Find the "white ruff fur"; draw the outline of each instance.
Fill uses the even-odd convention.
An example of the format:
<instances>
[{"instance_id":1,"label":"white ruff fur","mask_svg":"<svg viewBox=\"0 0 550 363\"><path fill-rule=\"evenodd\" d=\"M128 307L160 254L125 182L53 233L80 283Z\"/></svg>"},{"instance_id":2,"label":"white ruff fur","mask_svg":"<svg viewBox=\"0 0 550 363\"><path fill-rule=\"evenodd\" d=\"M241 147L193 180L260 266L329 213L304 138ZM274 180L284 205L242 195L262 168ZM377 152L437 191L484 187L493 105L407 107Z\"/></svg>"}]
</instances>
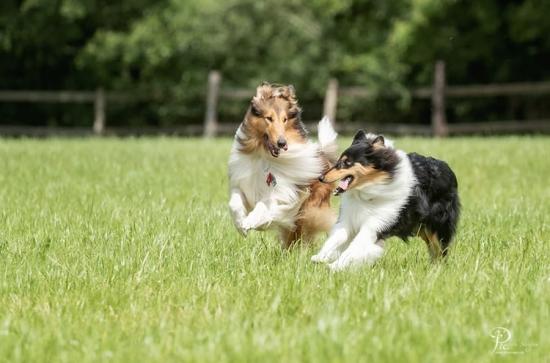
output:
<instances>
[{"instance_id":1,"label":"white ruff fur","mask_svg":"<svg viewBox=\"0 0 550 363\"><path fill-rule=\"evenodd\" d=\"M328 118L324 118L319 124L319 143L309 142L302 144L289 144L288 150L284 151L276 158L266 151L262 149L255 153L246 154L239 151L239 143L235 139L229 158L230 209L235 226L244 235L251 229L283 228L291 230L295 228L295 221L301 205L308 195L307 186L319 177L323 171L323 164L319 154L327 149L334 149L336 135ZM269 173L273 175L276 181L276 185L267 185L266 180ZM244 137L239 126L236 136Z\"/></svg>"},{"instance_id":2,"label":"white ruff fur","mask_svg":"<svg viewBox=\"0 0 550 363\"><path fill-rule=\"evenodd\" d=\"M328 238L320 252L312 257L312 261L330 263L329 267L334 271L342 270L348 267L364 264L374 264L383 254L384 250L383 241L377 239L378 233L389 227L395 223L411 192L416 183L414 173L408 157L405 152L398 150L397 154L400 160L391 182L371 185L367 184L360 188L351 189L343 194L338 222L334 225Z\"/></svg>"}]
</instances>

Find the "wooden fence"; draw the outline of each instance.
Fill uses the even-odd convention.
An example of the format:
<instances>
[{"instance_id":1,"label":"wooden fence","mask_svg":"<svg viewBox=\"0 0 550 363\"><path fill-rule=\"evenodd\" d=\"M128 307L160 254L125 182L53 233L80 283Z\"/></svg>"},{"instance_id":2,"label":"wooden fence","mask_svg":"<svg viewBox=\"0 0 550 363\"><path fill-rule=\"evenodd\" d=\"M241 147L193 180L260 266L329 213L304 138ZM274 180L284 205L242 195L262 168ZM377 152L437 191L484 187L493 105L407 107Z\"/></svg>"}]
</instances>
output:
<instances>
[{"instance_id":1,"label":"wooden fence","mask_svg":"<svg viewBox=\"0 0 550 363\"><path fill-rule=\"evenodd\" d=\"M550 133L550 120L531 120L448 124L446 116L446 100L453 97L468 98L550 94L550 82L494 84L484 85L448 86L446 82L445 63L437 60L434 70L433 83L431 87L414 88L409 91L412 98L431 100L431 126L396 124L378 125L375 131L396 134L418 134L444 137L450 134L510 133L521 132L535 132ZM213 137L220 134L231 134L237 129L237 124L218 123L217 111L220 99L239 101L250 99L255 91L248 89L227 89L222 87L222 75L217 71L210 71L208 78L204 125L188 125L183 127L159 129L155 128L107 129L106 108L107 102L131 102L139 97L128 93L105 92L102 88L92 91L0 91L0 102L82 103L92 103L94 107L94 120L90 131L79 128L61 130L61 134L73 134L92 133L96 135L104 135L108 129L113 134L152 134L159 133L185 135L197 135L201 134L205 137ZM375 97L396 97L398 94L387 94L377 95L366 87L340 87L337 79L330 79L325 92L323 111L335 124L336 129L345 133L350 133L362 126L356 123L346 122L337 122L338 97L346 97L364 100ZM40 136L48 134L48 129L40 128L5 127L0 129L0 134L27 134Z\"/></svg>"}]
</instances>

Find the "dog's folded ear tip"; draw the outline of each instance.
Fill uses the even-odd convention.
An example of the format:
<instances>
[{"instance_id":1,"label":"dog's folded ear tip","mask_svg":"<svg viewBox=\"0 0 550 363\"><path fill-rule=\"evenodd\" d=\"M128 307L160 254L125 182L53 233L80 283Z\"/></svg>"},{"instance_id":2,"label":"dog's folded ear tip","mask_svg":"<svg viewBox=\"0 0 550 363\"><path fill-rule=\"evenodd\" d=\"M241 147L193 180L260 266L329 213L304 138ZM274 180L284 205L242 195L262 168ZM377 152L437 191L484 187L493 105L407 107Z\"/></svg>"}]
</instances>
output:
<instances>
[{"instance_id":1,"label":"dog's folded ear tip","mask_svg":"<svg viewBox=\"0 0 550 363\"><path fill-rule=\"evenodd\" d=\"M373 145L385 146L385 139L383 135L378 135L373 141Z\"/></svg>"}]
</instances>

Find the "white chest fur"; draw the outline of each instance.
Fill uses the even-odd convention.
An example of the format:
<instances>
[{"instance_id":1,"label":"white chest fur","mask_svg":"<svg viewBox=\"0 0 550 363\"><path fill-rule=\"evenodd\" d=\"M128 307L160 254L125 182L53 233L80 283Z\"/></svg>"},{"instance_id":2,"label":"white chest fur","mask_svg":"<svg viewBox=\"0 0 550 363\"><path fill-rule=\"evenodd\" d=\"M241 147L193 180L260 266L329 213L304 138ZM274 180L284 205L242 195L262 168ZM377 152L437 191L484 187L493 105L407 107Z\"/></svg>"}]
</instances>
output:
<instances>
[{"instance_id":1,"label":"white chest fur","mask_svg":"<svg viewBox=\"0 0 550 363\"><path fill-rule=\"evenodd\" d=\"M395 223L401 210L406 203L413 187L417 183L409 160L405 153L401 151L396 151L401 160L398 166L393 180L388 184L384 184L369 186L363 189L353 189L343 195L340 221L345 224L352 234L356 233L362 228L367 228L375 232L379 232Z\"/></svg>"},{"instance_id":2,"label":"white chest fur","mask_svg":"<svg viewBox=\"0 0 550 363\"><path fill-rule=\"evenodd\" d=\"M229 162L229 175L231 188L239 188L246 198L247 203L252 207L258 202L267 200L285 202L291 202L298 199L300 188L308 185L322 173L322 162L319 156L319 146L315 143L310 143L290 145L287 151L282 152L279 157L275 158L263 151L252 154L245 154L238 151L238 145L234 143ZM270 172L276 182L268 184L266 180Z\"/></svg>"}]
</instances>

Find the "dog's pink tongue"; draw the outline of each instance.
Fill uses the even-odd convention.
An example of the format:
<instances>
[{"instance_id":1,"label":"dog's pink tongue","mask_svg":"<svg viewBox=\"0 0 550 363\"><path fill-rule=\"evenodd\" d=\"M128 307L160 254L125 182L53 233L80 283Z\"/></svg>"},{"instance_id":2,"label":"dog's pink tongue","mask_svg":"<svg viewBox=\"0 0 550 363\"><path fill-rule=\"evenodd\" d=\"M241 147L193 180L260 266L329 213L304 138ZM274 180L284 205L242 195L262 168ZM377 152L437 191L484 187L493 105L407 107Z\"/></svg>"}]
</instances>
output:
<instances>
[{"instance_id":1,"label":"dog's pink tongue","mask_svg":"<svg viewBox=\"0 0 550 363\"><path fill-rule=\"evenodd\" d=\"M345 178L341 180L340 181L338 187L342 189L343 190L347 190L348 187L350 182L349 178Z\"/></svg>"}]
</instances>

